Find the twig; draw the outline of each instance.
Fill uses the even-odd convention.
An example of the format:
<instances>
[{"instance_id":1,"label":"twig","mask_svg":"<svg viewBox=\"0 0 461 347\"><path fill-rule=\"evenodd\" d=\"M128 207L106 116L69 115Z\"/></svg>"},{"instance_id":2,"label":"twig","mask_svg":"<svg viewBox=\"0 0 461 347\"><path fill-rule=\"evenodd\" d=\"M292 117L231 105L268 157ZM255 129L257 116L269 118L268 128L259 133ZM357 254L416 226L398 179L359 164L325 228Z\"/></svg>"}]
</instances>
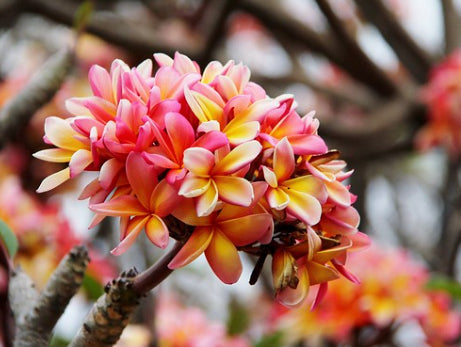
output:
<instances>
[{"instance_id":1,"label":"twig","mask_svg":"<svg viewBox=\"0 0 461 347\"><path fill-rule=\"evenodd\" d=\"M19 306L24 305L25 298L14 288L10 288L10 296L13 309L18 311L16 320L17 325L16 337L14 347L38 346L47 346L54 326L63 313L68 303L78 290L83 280L84 272L89 261L87 249L82 246L75 246L60 263L52 275L43 291L35 300L31 300L32 308L27 306L27 311ZM24 288L29 296L36 296L28 283ZM15 283L20 278L17 275Z\"/></svg>"},{"instance_id":2,"label":"twig","mask_svg":"<svg viewBox=\"0 0 461 347\"><path fill-rule=\"evenodd\" d=\"M383 4L381 0L355 0L355 1L369 21L375 25L392 48L403 64L415 79L419 82L424 83L427 79L428 73L431 67L431 58L409 35L404 29L389 9Z\"/></svg>"},{"instance_id":3,"label":"twig","mask_svg":"<svg viewBox=\"0 0 461 347\"><path fill-rule=\"evenodd\" d=\"M0 111L0 149L4 147L10 140L22 130L38 109L46 103L51 100L60 87L70 69L73 60L73 56L68 50L58 52L49 59L45 64L31 79L24 89L13 98L8 101Z\"/></svg>"},{"instance_id":4,"label":"twig","mask_svg":"<svg viewBox=\"0 0 461 347\"><path fill-rule=\"evenodd\" d=\"M138 58L152 57L153 52L163 52L171 55L178 50L194 59L198 56L198 52L202 51L203 43L199 36L193 40L185 40L181 46L174 46L166 42L164 37L158 35L152 28L143 26L136 22L129 22L125 19L118 16L104 17L95 11L88 22L86 28L87 32L95 35L109 42L119 46L127 50L134 56ZM60 23L70 26L74 24L74 16L79 4L78 2L47 0L24 0L25 7L28 11L39 14Z\"/></svg>"},{"instance_id":5,"label":"twig","mask_svg":"<svg viewBox=\"0 0 461 347\"><path fill-rule=\"evenodd\" d=\"M383 96L391 96L396 94L397 90L394 84L387 76L383 75L378 76L366 69L356 61L349 59L345 59L345 51L333 40L329 36L321 35L295 19L285 14L279 9L275 9L260 1L252 0L243 0L238 3L239 8L250 13L259 19L270 30L274 32L278 32L302 44L309 49L315 52L323 55L333 63L345 70L353 78L365 84L372 90Z\"/></svg>"},{"instance_id":6,"label":"twig","mask_svg":"<svg viewBox=\"0 0 461 347\"><path fill-rule=\"evenodd\" d=\"M362 71L367 71L367 74L375 77L369 76L370 80L372 78L376 80L387 80L389 84L393 84L385 72L370 59L352 36L347 32L346 27L339 17L338 17L329 4L328 0L316 0L319 7L327 19L334 33L338 43L343 49L344 56L350 66L355 66L359 65ZM398 90L395 86L395 92Z\"/></svg>"},{"instance_id":7,"label":"twig","mask_svg":"<svg viewBox=\"0 0 461 347\"><path fill-rule=\"evenodd\" d=\"M452 0L440 0L440 2L442 7L444 22L445 51L445 54L450 54L454 49L458 48L461 44L461 34L460 30L461 20L459 15L454 5Z\"/></svg>"}]
</instances>

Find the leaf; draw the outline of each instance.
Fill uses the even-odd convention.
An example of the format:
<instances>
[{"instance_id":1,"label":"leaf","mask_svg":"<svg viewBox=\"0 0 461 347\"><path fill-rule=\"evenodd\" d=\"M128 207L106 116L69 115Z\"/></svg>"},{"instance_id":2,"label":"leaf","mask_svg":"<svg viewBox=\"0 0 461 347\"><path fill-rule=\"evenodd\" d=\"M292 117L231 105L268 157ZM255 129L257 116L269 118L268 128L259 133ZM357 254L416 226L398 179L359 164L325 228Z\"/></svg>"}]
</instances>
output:
<instances>
[{"instance_id":1,"label":"leaf","mask_svg":"<svg viewBox=\"0 0 461 347\"><path fill-rule=\"evenodd\" d=\"M60 336L53 336L51 341L49 345L49 347L65 347L69 345L70 341Z\"/></svg>"},{"instance_id":2,"label":"leaf","mask_svg":"<svg viewBox=\"0 0 461 347\"><path fill-rule=\"evenodd\" d=\"M264 337L256 343L255 343L253 347L276 347L283 346L283 335L282 331L277 331L273 333Z\"/></svg>"},{"instance_id":3,"label":"leaf","mask_svg":"<svg viewBox=\"0 0 461 347\"><path fill-rule=\"evenodd\" d=\"M18 249L18 241L15 234L13 232L5 222L0 219L0 243L4 245L7 251L10 258L14 257Z\"/></svg>"},{"instance_id":4,"label":"leaf","mask_svg":"<svg viewBox=\"0 0 461 347\"><path fill-rule=\"evenodd\" d=\"M248 310L242 305L235 300L231 300L229 307L229 314L227 322L227 331L229 335L234 336L239 335L246 331L250 324L250 320Z\"/></svg>"},{"instance_id":5,"label":"leaf","mask_svg":"<svg viewBox=\"0 0 461 347\"><path fill-rule=\"evenodd\" d=\"M89 299L95 301L101 296L104 294L104 289L102 285L93 277L87 274L86 273L83 279L82 286Z\"/></svg>"},{"instance_id":6,"label":"leaf","mask_svg":"<svg viewBox=\"0 0 461 347\"><path fill-rule=\"evenodd\" d=\"M92 1L87 0L82 3L78 8L75 15L74 20L74 27L77 32L81 32L86 26L90 19L93 12L93 5Z\"/></svg>"},{"instance_id":7,"label":"leaf","mask_svg":"<svg viewBox=\"0 0 461 347\"><path fill-rule=\"evenodd\" d=\"M438 275L439 276L433 276L426 284L426 288L430 290L439 290L447 292L451 297L455 300L461 301L461 284L454 280L447 277L442 276Z\"/></svg>"}]
</instances>

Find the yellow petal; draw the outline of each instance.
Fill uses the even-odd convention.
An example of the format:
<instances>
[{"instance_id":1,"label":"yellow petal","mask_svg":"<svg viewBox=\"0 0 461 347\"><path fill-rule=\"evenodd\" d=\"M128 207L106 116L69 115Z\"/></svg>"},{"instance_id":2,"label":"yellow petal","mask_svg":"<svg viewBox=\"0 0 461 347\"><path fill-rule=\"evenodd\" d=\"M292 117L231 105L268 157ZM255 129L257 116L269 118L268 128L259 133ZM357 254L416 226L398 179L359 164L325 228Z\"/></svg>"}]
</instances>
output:
<instances>
[{"instance_id":1,"label":"yellow petal","mask_svg":"<svg viewBox=\"0 0 461 347\"><path fill-rule=\"evenodd\" d=\"M40 193L48 191L58 186L69 179L70 179L70 168L66 168L53 174L45 178L41 183L38 189L37 188L37 193Z\"/></svg>"}]
</instances>

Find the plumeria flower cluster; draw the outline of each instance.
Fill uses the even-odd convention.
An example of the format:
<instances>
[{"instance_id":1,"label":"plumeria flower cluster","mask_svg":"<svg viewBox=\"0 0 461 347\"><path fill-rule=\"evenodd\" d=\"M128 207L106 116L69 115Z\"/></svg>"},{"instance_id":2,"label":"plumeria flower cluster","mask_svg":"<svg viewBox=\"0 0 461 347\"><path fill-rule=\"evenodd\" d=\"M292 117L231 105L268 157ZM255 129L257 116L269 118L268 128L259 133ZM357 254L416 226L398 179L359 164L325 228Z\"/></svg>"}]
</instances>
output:
<instances>
[{"instance_id":1,"label":"plumeria flower cluster","mask_svg":"<svg viewBox=\"0 0 461 347\"><path fill-rule=\"evenodd\" d=\"M295 341L321 337L333 340L341 344L350 344L361 330L370 337L372 330L382 331L391 326L395 328L416 325L421 331L424 341L414 342L407 341L406 345L454 346L461 333L461 313L453 308L453 303L448 293L440 290L432 289L428 286L430 275L426 267L413 259L406 250L373 246L359 254L351 254L348 265L360 277L362 285L356 286L343 279L331 283L327 294L316 310L312 311L303 309L289 310L276 304L272 308L272 314L268 314L273 329L281 329L286 332L286 338ZM420 339L416 335L408 339Z\"/></svg>"},{"instance_id":2,"label":"plumeria flower cluster","mask_svg":"<svg viewBox=\"0 0 461 347\"><path fill-rule=\"evenodd\" d=\"M65 107L75 116L65 119L50 116L45 123L45 141L57 147L40 151L34 155L42 160L69 163L68 167L46 178L39 187L40 192L49 190L85 171L97 171L99 176L85 187L80 197L89 200L89 207L95 214L92 227L106 216L120 216L121 235L119 245L111 252L116 255L125 252L143 230L154 245L164 249L172 238L186 243L168 265L172 269L183 267L204 253L216 275L225 283L235 283L243 271L239 250L261 257L253 276L255 281L265 257L272 255L274 284L278 299L287 305L297 305L303 301L311 285L321 284L320 295L325 291L327 282L342 274L354 281L357 279L344 268L347 252L369 243L367 237L358 231L359 215L351 205L355 199L344 182L353 172L345 172L346 163L338 158L338 152L329 149L317 132L319 123L312 112L302 118L296 111L296 104L291 94L272 98L267 96L263 88L250 81L250 70L243 64L211 62L202 72L197 64L178 52L173 59L163 54L153 55L159 67L153 75L153 61L147 60L132 69L120 60L114 61L109 72L96 65L90 69L89 80L94 96L68 99Z\"/></svg>"},{"instance_id":3,"label":"plumeria flower cluster","mask_svg":"<svg viewBox=\"0 0 461 347\"><path fill-rule=\"evenodd\" d=\"M439 145L445 147L453 157L458 157L461 153L461 53L461 49L454 52L432 70L428 83L423 90L422 94L423 100L426 103L428 111L428 119L427 123L418 134L416 138L416 143L418 147L424 150Z\"/></svg>"}]
</instances>

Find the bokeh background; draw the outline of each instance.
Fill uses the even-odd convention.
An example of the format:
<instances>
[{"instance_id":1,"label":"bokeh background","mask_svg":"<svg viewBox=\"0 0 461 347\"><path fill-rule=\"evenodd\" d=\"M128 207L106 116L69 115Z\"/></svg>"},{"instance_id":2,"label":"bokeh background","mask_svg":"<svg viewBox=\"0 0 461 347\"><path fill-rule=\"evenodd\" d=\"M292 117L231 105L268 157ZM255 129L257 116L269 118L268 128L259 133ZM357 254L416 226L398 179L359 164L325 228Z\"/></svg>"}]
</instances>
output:
<instances>
[{"instance_id":1,"label":"bokeh background","mask_svg":"<svg viewBox=\"0 0 461 347\"><path fill-rule=\"evenodd\" d=\"M77 200L80 189L92 179L88 174L49 193L38 195L34 192L42 179L57 169L58 164L45 163L32 158L31 154L45 147L42 140L44 118L51 115L68 116L64 103L68 97L91 95L87 79L88 69L95 63L107 68L116 57L134 66L157 52L186 54L203 68L211 60L243 62L251 68L252 80L262 85L272 97L287 93L295 95L300 115L315 110L320 123L319 132L330 148L337 148L354 173L350 181L361 218L360 230L372 236L373 247L350 259L352 272L362 280L361 286L342 280L335 281L323 303L312 312L308 306L292 311L274 303L270 281L262 277L254 287L248 284L250 269L236 285L226 286L216 280L202 260L176 272L146 299L118 346L270 346L457 346L461 335L460 287L461 201L460 171L461 135L461 52L461 1L449 0L152 0L134 1L0 0L0 109L31 83L34 75L47 67L47 61L64 50L72 50L76 57L50 103L29 106L33 117L13 132L2 134L0 158L0 217L16 234L21 245L15 259L41 287L53 269L74 243L89 242L93 259L82 291L72 302L58 326L52 346L66 346L105 283L121 270L134 266L143 270L162 254L142 237L124 256L112 257L109 252L117 243L117 223L107 218L101 225L88 231L91 215L86 202ZM5 308L8 279L5 270L0 269L0 302ZM3 323L0 346L11 346L8 331ZM253 260L247 258L248 270Z\"/></svg>"}]
</instances>

